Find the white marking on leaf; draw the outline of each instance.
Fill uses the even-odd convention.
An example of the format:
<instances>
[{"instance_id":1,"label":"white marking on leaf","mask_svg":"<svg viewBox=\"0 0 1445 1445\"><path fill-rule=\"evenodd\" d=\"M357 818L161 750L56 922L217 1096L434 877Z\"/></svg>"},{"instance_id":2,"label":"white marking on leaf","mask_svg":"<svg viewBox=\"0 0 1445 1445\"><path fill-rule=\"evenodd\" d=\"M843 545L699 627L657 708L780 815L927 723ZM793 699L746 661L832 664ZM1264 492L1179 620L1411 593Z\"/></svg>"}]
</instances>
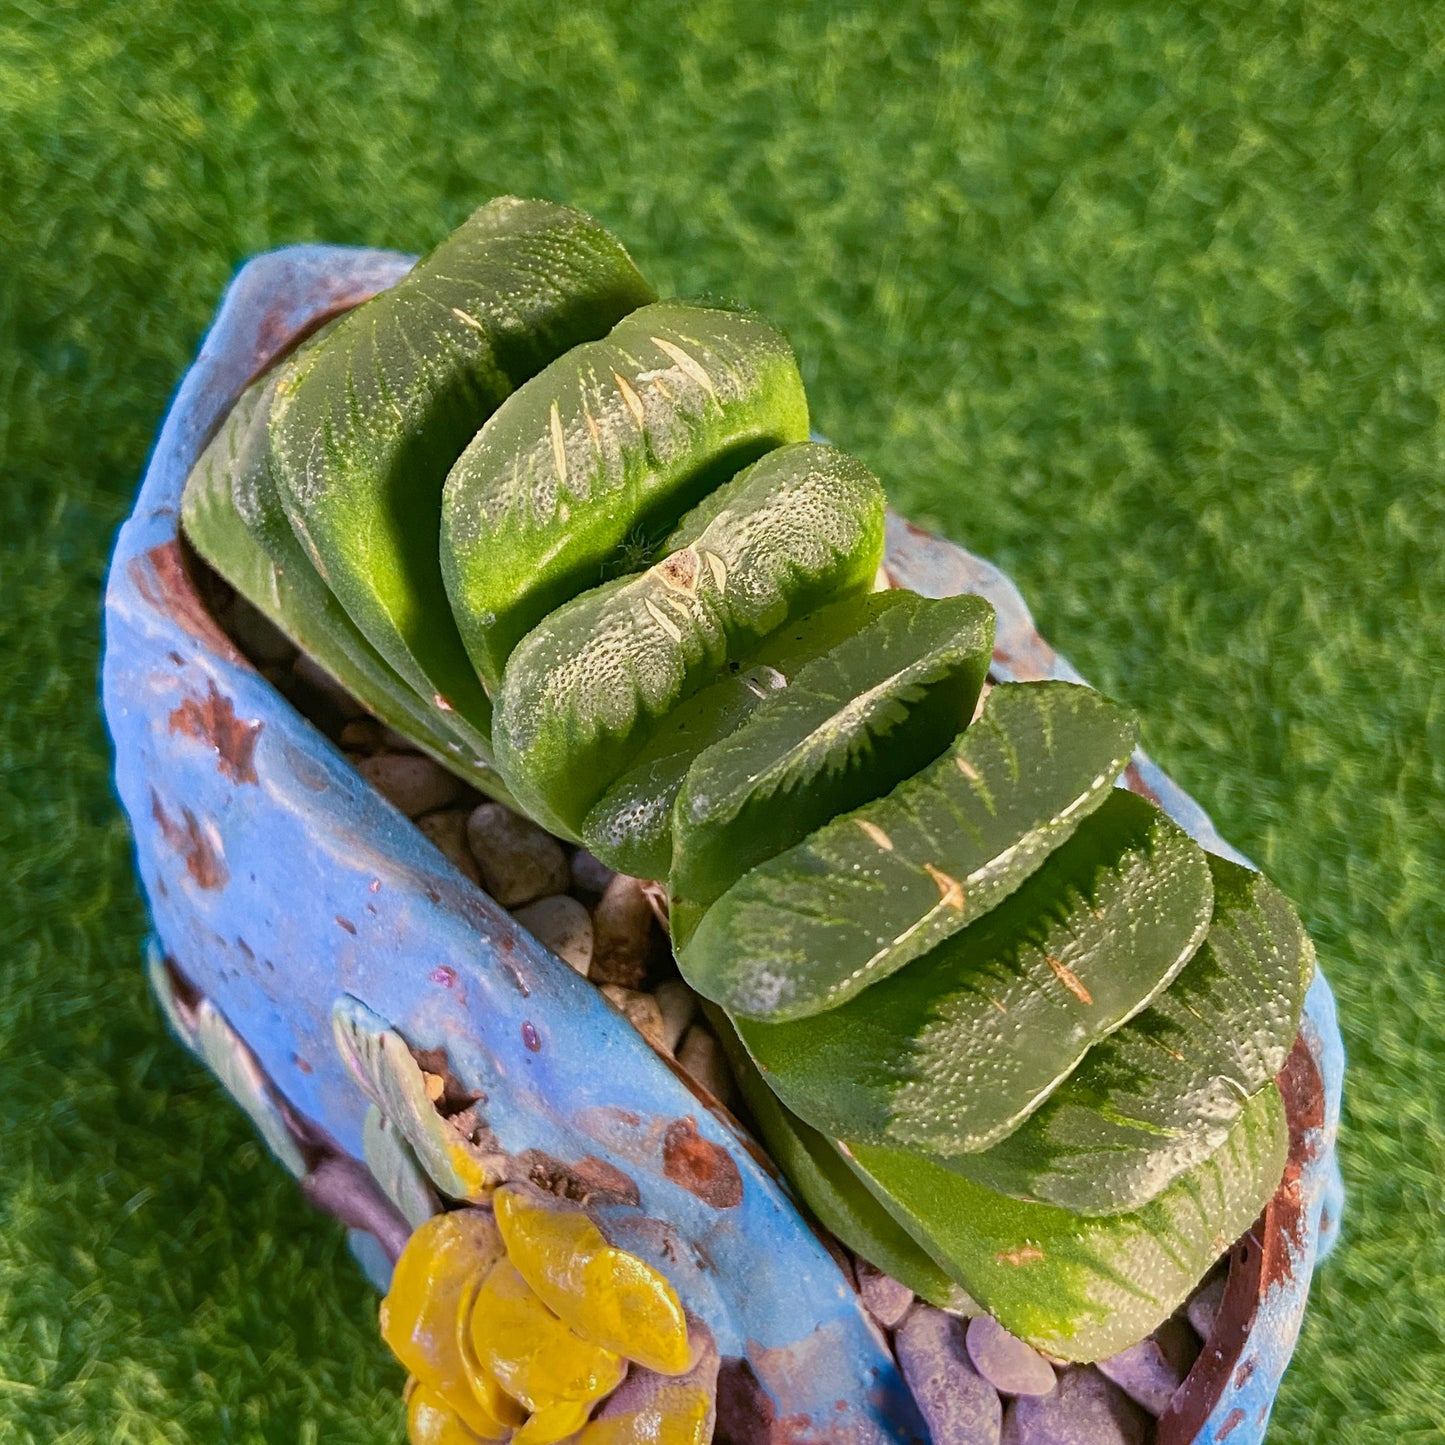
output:
<instances>
[{"instance_id":1,"label":"white marking on leaf","mask_svg":"<svg viewBox=\"0 0 1445 1445\"><path fill-rule=\"evenodd\" d=\"M565 485L567 477L567 462L565 438L558 405L555 400L550 407L549 425L554 466L559 485Z\"/></svg>"},{"instance_id":2,"label":"white marking on leaf","mask_svg":"<svg viewBox=\"0 0 1445 1445\"><path fill-rule=\"evenodd\" d=\"M717 400L716 392L710 376L698 361L682 348L667 340L653 335L650 340L672 360L683 373L706 391L713 400Z\"/></svg>"},{"instance_id":3,"label":"white marking on leaf","mask_svg":"<svg viewBox=\"0 0 1445 1445\"><path fill-rule=\"evenodd\" d=\"M622 398L639 430L645 429L646 421L645 411L640 398L625 378L615 371L612 375Z\"/></svg>"},{"instance_id":4,"label":"white marking on leaf","mask_svg":"<svg viewBox=\"0 0 1445 1445\"><path fill-rule=\"evenodd\" d=\"M682 642L682 632L672 620L666 616L656 604L650 599L645 599L645 607L656 623L677 643Z\"/></svg>"}]
</instances>

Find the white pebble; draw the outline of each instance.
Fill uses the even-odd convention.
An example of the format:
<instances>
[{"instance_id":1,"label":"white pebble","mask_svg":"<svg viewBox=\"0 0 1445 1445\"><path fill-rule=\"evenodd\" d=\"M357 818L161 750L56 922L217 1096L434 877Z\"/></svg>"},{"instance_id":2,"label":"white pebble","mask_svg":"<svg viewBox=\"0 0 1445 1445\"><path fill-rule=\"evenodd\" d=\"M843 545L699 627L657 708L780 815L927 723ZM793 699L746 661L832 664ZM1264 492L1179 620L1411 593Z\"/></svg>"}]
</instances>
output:
<instances>
[{"instance_id":1,"label":"white pebble","mask_svg":"<svg viewBox=\"0 0 1445 1445\"><path fill-rule=\"evenodd\" d=\"M722 1050L716 1039L706 1027L695 1023L688 1028L676 1053L677 1063L692 1079L725 1105L730 1104L733 1098L734 1080Z\"/></svg>"},{"instance_id":2,"label":"white pebble","mask_svg":"<svg viewBox=\"0 0 1445 1445\"><path fill-rule=\"evenodd\" d=\"M461 782L432 759L413 753L382 753L358 761L357 768L362 776L398 808L412 818L446 805L460 796L463 790Z\"/></svg>"},{"instance_id":3,"label":"white pebble","mask_svg":"<svg viewBox=\"0 0 1445 1445\"><path fill-rule=\"evenodd\" d=\"M691 988L680 978L672 978L662 983L654 992L662 1017L664 1028L664 1046L671 1052L675 1054L685 1032L697 1012L696 997Z\"/></svg>"},{"instance_id":4,"label":"white pebble","mask_svg":"<svg viewBox=\"0 0 1445 1445\"><path fill-rule=\"evenodd\" d=\"M595 982L636 988L644 979L652 924L652 912L641 880L618 873L611 879L594 911L594 954L590 976Z\"/></svg>"},{"instance_id":5,"label":"white pebble","mask_svg":"<svg viewBox=\"0 0 1445 1445\"><path fill-rule=\"evenodd\" d=\"M560 894L546 897L515 910L514 915L518 923L583 977L587 977L593 950L593 927L591 915L582 903L568 895Z\"/></svg>"},{"instance_id":6,"label":"white pebble","mask_svg":"<svg viewBox=\"0 0 1445 1445\"><path fill-rule=\"evenodd\" d=\"M467 841L467 811L462 809L449 809L428 813L416 819L417 827L460 872L475 884L480 882L479 872Z\"/></svg>"},{"instance_id":7,"label":"white pebble","mask_svg":"<svg viewBox=\"0 0 1445 1445\"><path fill-rule=\"evenodd\" d=\"M663 1047L663 1023L659 1007L651 994L608 983L601 985L601 991L649 1043L659 1048Z\"/></svg>"},{"instance_id":8,"label":"white pebble","mask_svg":"<svg viewBox=\"0 0 1445 1445\"><path fill-rule=\"evenodd\" d=\"M515 907L541 897L564 892L571 876L566 857L559 842L536 824L499 803L489 802L478 805L468 817L467 834L483 888L504 907Z\"/></svg>"},{"instance_id":9,"label":"white pebble","mask_svg":"<svg viewBox=\"0 0 1445 1445\"><path fill-rule=\"evenodd\" d=\"M382 725L373 717L364 716L348 721L342 728L339 739L341 746L348 751L369 755L381 750ZM411 751L408 747L400 751Z\"/></svg>"}]
</instances>

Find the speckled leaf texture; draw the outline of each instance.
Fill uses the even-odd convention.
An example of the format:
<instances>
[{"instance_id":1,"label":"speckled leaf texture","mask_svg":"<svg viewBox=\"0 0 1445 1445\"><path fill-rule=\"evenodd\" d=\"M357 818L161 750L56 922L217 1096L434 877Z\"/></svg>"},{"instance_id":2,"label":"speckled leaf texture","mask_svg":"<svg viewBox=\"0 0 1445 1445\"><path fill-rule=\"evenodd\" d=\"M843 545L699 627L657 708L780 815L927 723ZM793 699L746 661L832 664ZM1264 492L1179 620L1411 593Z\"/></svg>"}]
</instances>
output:
<instances>
[{"instance_id":1,"label":"speckled leaf texture","mask_svg":"<svg viewBox=\"0 0 1445 1445\"><path fill-rule=\"evenodd\" d=\"M1109 1214L1138 1208L1219 1146L1256 1093L1271 1086L1296 1036L1305 991L1314 971L1314 949L1289 901L1261 874L1211 855L1209 865L1214 881L1214 911L1206 941L1169 987L1123 1028L1095 1045L1077 1068L1018 1129L984 1152L952 1161L952 1167L984 1186L1087 1214Z\"/></svg>"},{"instance_id":2,"label":"speckled leaf texture","mask_svg":"<svg viewBox=\"0 0 1445 1445\"><path fill-rule=\"evenodd\" d=\"M686 516L663 546L663 559L645 572L597 587L558 609L524 639L508 661L495 719L496 754L511 788L531 814L565 835L575 837L588 810L608 784L643 748L667 712L716 677L733 656L825 601L869 587L882 554L884 499L878 480L862 464L831 447L802 443L780 448L742 471Z\"/></svg>"},{"instance_id":3,"label":"speckled leaf texture","mask_svg":"<svg viewBox=\"0 0 1445 1445\"><path fill-rule=\"evenodd\" d=\"M1119 709L1088 689L1062 682L995 687L980 716L946 755L878 800L831 821L806 840L749 872L711 907L678 954L683 974L698 991L742 1017L777 1021L833 1008L922 954L982 915L1020 884L1106 796L1133 747L1134 728Z\"/></svg>"},{"instance_id":4,"label":"speckled leaf texture","mask_svg":"<svg viewBox=\"0 0 1445 1445\"><path fill-rule=\"evenodd\" d=\"M473 663L490 689L496 690L510 650L554 608L609 577L639 568L682 516L731 475L775 446L808 440L808 411L797 363L785 338L769 322L751 312L670 300L643 307L620 321L605 339L572 348L508 397L462 453L445 482L441 519L441 556L448 597Z\"/></svg>"},{"instance_id":5,"label":"speckled leaf texture","mask_svg":"<svg viewBox=\"0 0 1445 1445\"><path fill-rule=\"evenodd\" d=\"M984 1308L1014 1334L1058 1357L1076 1360L1101 1359L1143 1338L1179 1305L1225 1247L1251 1225L1279 1182L1289 1144L1283 1102L1273 1085L1252 1099L1221 1147L1139 1211L1090 1220L1049 1205L1018 1201L982 1188L917 1154L861 1144L851 1152L857 1173L913 1235Z\"/></svg>"},{"instance_id":6,"label":"speckled leaf texture","mask_svg":"<svg viewBox=\"0 0 1445 1445\"><path fill-rule=\"evenodd\" d=\"M714 1008L708 1013L770 1154L794 1190L828 1230L860 1256L935 1305L964 1313L978 1313L980 1308L868 1190L833 1143L786 1108L760 1076L724 1016Z\"/></svg>"},{"instance_id":7,"label":"speckled leaf texture","mask_svg":"<svg viewBox=\"0 0 1445 1445\"><path fill-rule=\"evenodd\" d=\"M709 904L751 867L797 843L837 815L882 795L940 754L969 721L989 664L995 624L991 607L972 595L931 601L911 594L881 593L873 612L854 634L800 669L729 735L697 755L676 803L670 887L693 904Z\"/></svg>"},{"instance_id":8,"label":"speckled leaf texture","mask_svg":"<svg viewBox=\"0 0 1445 1445\"><path fill-rule=\"evenodd\" d=\"M371 645L316 572L292 530L276 490L269 435L270 410L280 372L248 386L196 463L182 496L185 533L207 563L383 721L412 738L418 745L494 795L505 796L505 786L490 765L490 743L455 714L443 713L421 697Z\"/></svg>"},{"instance_id":9,"label":"speckled leaf texture","mask_svg":"<svg viewBox=\"0 0 1445 1445\"><path fill-rule=\"evenodd\" d=\"M667 877L673 861L673 809L688 772L700 753L732 732L770 693L787 684L784 675L773 666L762 664L729 672L668 712L639 753L589 810L580 830L594 854L616 870L633 876L659 880Z\"/></svg>"},{"instance_id":10,"label":"speckled leaf texture","mask_svg":"<svg viewBox=\"0 0 1445 1445\"><path fill-rule=\"evenodd\" d=\"M438 561L441 494L447 472L484 421L511 391L571 346L600 336L629 311L654 298L624 250L601 226L577 212L547 203L503 197L482 207L398 285L344 319L277 392L270 428L280 484L290 519L318 571L374 646L426 699L434 695L485 732L489 708L451 618Z\"/></svg>"},{"instance_id":11,"label":"speckled leaf texture","mask_svg":"<svg viewBox=\"0 0 1445 1445\"><path fill-rule=\"evenodd\" d=\"M985 1148L1011 1131L1077 1066L1091 1044L1122 1025L1170 982L1198 947L1209 921L1212 889L1204 852L1152 804L1134 794L1116 789L1015 892L992 911L918 960L828 1012L780 1024L739 1020L740 1033L768 1081L794 1112L834 1137L921 1149L943 1159Z\"/></svg>"}]
</instances>

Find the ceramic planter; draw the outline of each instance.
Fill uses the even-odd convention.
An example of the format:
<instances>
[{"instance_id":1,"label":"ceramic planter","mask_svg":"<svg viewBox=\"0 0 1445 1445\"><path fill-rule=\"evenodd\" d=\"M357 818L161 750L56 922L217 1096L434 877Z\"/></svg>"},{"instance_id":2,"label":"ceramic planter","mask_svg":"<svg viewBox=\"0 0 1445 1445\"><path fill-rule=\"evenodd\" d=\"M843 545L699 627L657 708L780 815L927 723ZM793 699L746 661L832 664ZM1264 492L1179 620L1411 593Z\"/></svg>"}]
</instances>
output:
<instances>
[{"instance_id":1,"label":"ceramic planter","mask_svg":"<svg viewBox=\"0 0 1445 1445\"><path fill-rule=\"evenodd\" d=\"M175 1029L219 1074L311 1198L346 1222L379 1272L397 1252L411 1224L365 1164L368 1108L384 1094L390 1114L415 1107L398 1049L444 1050L447 1070L479 1104L496 1151L549 1186L583 1199L617 1242L661 1268L714 1335L726 1363L719 1391L794 1440L902 1441L922 1438L922 1426L890 1355L829 1252L803 1222L765 1160L716 1101L697 1092L578 976L457 871L239 654L207 610L177 528L182 484L199 451L244 386L315 324L395 281L411 263L403 255L301 246L258 257L240 271L162 429L133 513L118 536L105 603L104 709L116 752L116 785L135 832L138 870L154 922L151 975ZM1295 1343L1315 1262L1334 1242L1342 1200L1335 1149L1343 1060L1331 991L1318 974L1309 993L1299 1039L1282 1078L1293 1144L1285 1180L1255 1227L1232 1251L1225 1300L1213 1337L1159 1424L1159 1442L1258 1442ZM995 679L1079 678L1038 636L1015 587L994 567L893 517L886 564L895 581L930 597L977 591L998 609ZM1237 859L1196 805L1140 754L1125 773L1129 786L1153 798L1207 848ZM471 1160L437 1134L434 1162L467 1189Z\"/></svg>"}]
</instances>

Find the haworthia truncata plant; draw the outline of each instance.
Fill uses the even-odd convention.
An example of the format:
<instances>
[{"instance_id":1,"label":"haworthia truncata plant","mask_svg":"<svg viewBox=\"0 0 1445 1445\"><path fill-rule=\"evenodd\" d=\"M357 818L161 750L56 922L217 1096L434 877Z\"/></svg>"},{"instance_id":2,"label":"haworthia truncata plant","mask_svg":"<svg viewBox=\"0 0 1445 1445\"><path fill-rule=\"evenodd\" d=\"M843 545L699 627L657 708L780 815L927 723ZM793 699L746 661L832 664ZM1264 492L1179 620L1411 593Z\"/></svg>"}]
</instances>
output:
<instances>
[{"instance_id":1,"label":"haworthia truncata plant","mask_svg":"<svg viewBox=\"0 0 1445 1445\"><path fill-rule=\"evenodd\" d=\"M481 208L399 285L348 314L245 393L187 483L184 525L203 557L388 723L465 777L616 868L668 884L674 947L685 979L708 1001L757 1126L794 1187L829 1230L926 1299L962 1312L989 1311L1018 1335L1071 1360L1111 1354L1154 1329L1271 1195L1283 1171L1283 1107L1273 1082L1294 1037L1314 956L1293 909L1263 878L1203 853L1151 803L1116 787L1136 740L1126 713L1086 687L1048 682L986 686L994 619L983 601L876 590L883 549L883 488L859 461L809 439L807 406L792 350L763 318L727 304L657 299L619 243L589 218L553 204L504 198Z\"/></svg>"}]
</instances>

